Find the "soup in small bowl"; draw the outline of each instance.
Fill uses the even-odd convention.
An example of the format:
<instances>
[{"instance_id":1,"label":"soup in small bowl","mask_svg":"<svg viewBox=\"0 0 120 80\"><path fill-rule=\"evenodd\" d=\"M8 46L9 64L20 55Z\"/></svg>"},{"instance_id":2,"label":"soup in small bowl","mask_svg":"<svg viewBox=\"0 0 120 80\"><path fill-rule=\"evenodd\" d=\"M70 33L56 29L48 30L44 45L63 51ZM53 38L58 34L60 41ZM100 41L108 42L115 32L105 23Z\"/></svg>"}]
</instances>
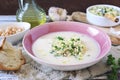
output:
<instances>
[{"instance_id":1,"label":"soup in small bowl","mask_svg":"<svg viewBox=\"0 0 120 80\"><path fill-rule=\"evenodd\" d=\"M96 4L98 5L93 5L88 7L86 10L86 18L89 23L102 27L107 27L116 26L120 24L120 8L116 6L112 5L104 4Z\"/></svg>"},{"instance_id":2,"label":"soup in small bowl","mask_svg":"<svg viewBox=\"0 0 120 80\"><path fill-rule=\"evenodd\" d=\"M27 33L24 37L23 42L23 46L28 55L34 59L32 60L34 60L41 64L46 65L53 68L53 69L60 70L65 70L65 71L82 69L90 66L96 63L102 59L108 52L109 51L111 46L111 42L107 34L93 26L87 24L75 22L71 22L59 21L57 22L53 22L44 24L34 28L27 32Z\"/></svg>"}]
</instances>

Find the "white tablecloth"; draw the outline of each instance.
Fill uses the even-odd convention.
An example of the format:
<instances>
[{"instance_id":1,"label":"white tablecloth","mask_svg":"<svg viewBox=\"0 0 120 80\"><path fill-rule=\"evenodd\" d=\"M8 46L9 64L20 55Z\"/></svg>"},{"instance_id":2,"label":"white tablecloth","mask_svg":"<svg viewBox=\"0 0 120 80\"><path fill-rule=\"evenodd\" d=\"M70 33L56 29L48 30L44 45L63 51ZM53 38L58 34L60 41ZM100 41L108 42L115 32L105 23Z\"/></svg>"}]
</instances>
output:
<instances>
[{"instance_id":1,"label":"white tablecloth","mask_svg":"<svg viewBox=\"0 0 120 80\"><path fill-rule=\"evenodd\" d=\"M74 71L62 71L54 70L51 68L47 66L41 65L32 60L26 53L26 51L25 53L23 48L23 54L26 59L26 64L23 65L20 70L15 72L11 71L0 71L0 79L1 80L1 79L4 80L4 79L1 78L3 78L4 75L4 78L6 78L5 80L7 80L9 78L11 78L11 80L84 80L94 77L94 76L102 74L108 71L109 71L109 69L106 65L106 58L107 56L104 58L98 63L92 66L85 69ZM108 54L108 55L111 54L117 58L119 58L120 56L120 46L112 46L112 47L109 53ZM103 79L107 78L106 77L105 75L104 77L100 77ZM22 47L18 47L21 48L22 50Z\"/></svg>"},{"instance_id":2,"label":"white tablecloth","mask_svg":"<svg viewBox=\"0 0 120 80\"><path fill-rule=\"evenodd\" d=\"M103 74L104 73L108 71L109 71L109 69L106 65L106 58L107 56L98 63L88 68L80 70L74 71L62 71L54 70L47 66L41 65L32 60L26 53L22 47L21 42L20 42L15 46L17 46L23 50L23 55L25 56L26 60L26 64L23 65L20 70L16 71L0 71L0 80L82 80L89 79L97 75ZM111 54L117 58L119 58L120 56L120 46L112 46L112 47L109 53L108 54L108 55ZM10 16L0 16L0 22L15 21L16 21L16 20L14 15ZM103 77L101 78L107 78L105 77L107 76Z\"/></svg>"}]
</instances>

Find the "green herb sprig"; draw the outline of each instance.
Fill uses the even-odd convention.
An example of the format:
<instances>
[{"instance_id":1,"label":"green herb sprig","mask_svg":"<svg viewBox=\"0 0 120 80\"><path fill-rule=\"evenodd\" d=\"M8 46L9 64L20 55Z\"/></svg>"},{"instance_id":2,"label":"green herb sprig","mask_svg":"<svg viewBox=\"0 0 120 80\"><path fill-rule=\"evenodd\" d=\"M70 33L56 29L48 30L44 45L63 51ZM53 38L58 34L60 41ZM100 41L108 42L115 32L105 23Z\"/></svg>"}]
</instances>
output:
<instances>
[{"instance_id":1,"label":"green herb sprig","mask_svg":"<svg viewBox=\"0 0 120 80\"><path fill-rule=\"evenodd\" d=\"M118 70L120 67L120 58L116 61L115 57L114 57L111 55L109 55L107 61L107 65L111 67L111 72L112 73L108 74L107 78L108 76L108 80L118 80Z\"/></svg>"}]
</instances>

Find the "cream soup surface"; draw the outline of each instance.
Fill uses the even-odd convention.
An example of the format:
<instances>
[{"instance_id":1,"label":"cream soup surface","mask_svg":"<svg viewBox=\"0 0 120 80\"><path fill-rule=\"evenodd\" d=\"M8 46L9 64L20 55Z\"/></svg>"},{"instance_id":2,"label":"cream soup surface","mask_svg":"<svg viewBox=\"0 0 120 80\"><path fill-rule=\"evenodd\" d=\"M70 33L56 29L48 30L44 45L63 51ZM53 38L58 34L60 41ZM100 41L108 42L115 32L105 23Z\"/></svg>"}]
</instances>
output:
<instances>
[{"instance_id":1,"label":"cream soup surface","mask_svg":"<svg viewBox=\"0 0 120 80\"><path fill-rule=\"evenodd\" d=\"M99 45L93 38L89 37L88 36L77 32L67 31L62 31L60 32L56 32L50 33L40 37L34 42L32 46L32 50L35 56L39 58L44 61L51 63L58 64L65 64L63 65L68 64L68 65L71 64L76 64L88 62L95 59L99 55L100 51L100 47ZM52 47L51 44L52 46L52 41L54 40L56 36L60 36L70 39L68 38L74 37L78 37L83 41L86 46L87 50L84 55L82 60L79 60L77 59L73 56L65 57L61 56L57 57L50 53Z\"/></svg>"}]
</instances>

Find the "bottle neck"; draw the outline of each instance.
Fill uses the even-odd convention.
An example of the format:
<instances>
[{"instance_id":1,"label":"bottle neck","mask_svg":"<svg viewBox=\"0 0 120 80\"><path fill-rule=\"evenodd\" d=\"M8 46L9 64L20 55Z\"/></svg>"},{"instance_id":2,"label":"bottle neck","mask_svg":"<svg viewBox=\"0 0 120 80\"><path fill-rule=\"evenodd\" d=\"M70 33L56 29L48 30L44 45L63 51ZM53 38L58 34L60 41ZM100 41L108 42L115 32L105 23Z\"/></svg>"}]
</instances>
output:
<instances>
[{"instance_id":1,"label":"bottle neck","mask_svg":"<svg viewBox=\"0 0 120 80\"><path fill-rule=\"evenodd\" d=\"M28 6L32 6L36 7L37 5L35 1L36 0L18 0L19 4L20 11L21 10L24 8Z\"/></svg>"},{"instance_id":2,"label":"bottle neck","mask_svg":"<svg viewBox=\"0 0 120 80\"><path fill-rule=\"evenodd\" d=\"M35 0L25 0L25 3L34 4L36 4Z\"/></svg>"},{"instance_id":3,"label":"bottle neck","mask_svg":"<svg viewBox=\"0 0 120 80\"><path fill-rule=\"evenodd\" d=\"M37 7L37 5L35 1L36 0L24 0L24 4L25 6L23 7Z\"/></svg>"}]
</instances>

